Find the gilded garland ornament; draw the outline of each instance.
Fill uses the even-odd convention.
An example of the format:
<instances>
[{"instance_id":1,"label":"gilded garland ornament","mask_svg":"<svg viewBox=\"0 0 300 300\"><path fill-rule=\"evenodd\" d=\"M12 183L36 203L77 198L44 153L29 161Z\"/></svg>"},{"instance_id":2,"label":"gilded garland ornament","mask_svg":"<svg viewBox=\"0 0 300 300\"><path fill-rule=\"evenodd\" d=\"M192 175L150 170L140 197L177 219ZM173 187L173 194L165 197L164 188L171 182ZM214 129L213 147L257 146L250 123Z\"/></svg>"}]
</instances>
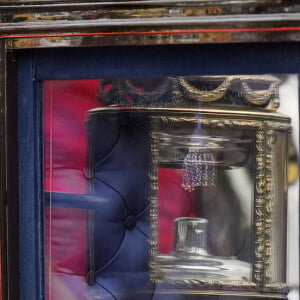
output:
<instances>
[{"instance_id":1,"label":"gilded garland ornament","mask_svg":"<svg viewBox=\"0 0 300 300\"><path fill-rule=\"evenodd\" d=\"M226 93L229 86L230 86L231 82L229 77L225 77L225 78L218 87L212 90L206 91L208 90L201 90L192 85L191 80L195 80L200 81L207 79L214 79L210 77L179 77L178 79L185 92L186 92L191 99L201 102L214 102L221 99Z\"/></svg>"},{"instance_id":2,"label":"gilded garland ornament","mask_svg":"<svg viewBox=\"0 0 300 300\"><path fill-rule=\"evenodd\" d=\"M279 86L280 80L274 76L270 75L240 75L238 76L188 76L152 78L128 78L106 79L102 80L100 87L99 99L102 104L110 106L116 105L130 107L160 107L171 106L181 104L190 104L194 101L204 104L220 104L262 107L268 110L276 110L279 106Z\"/></svg>"},{"instance_id":3,"label":"gilded garland ornament","mask_svg":"<svg viewBox=\"0 0 300 300\"><path fill-rule=\"evenodd\" d=\"M201 103L205 103L223 101L228 98L233 98L229 101L233 104L245 105L246 104L256 106L268 107L268 109L274 110L279 107L279 86L280 80L272 75L264 75L260 76L254 75L241 75L239 76L202 76L178 77L179 85L179 89L181 89L184 97ZM233 93L233 97L229 97L229 93ZM214 88L210 89L208 88L211 84Z\"/></svg>"},{"instance_id":4,"label":"gilded garland ornament","mask_svg":"<svg viewBox=\"0 0 300 300\"><path fill-rule=\"evenodd\" d=\"M266 81L263 76L263 78L257 77L259 78L255 77L251 80L245 81L241 81L241 82L243 89L243 94L246 100L250 103L254 105L262 105L267 104L270 100L272 96L277 100L279 97L278 82L276 81L271 83L268 89L266 90L254 90L250 87L249 83L252 81L257 81L266 82Z\"/></svg>"},{"instance_id":5,"label":"gilded garland ornament","mask_svg":"<svg viewBox=\"0 0 300 300\"><path fill-rule=\"evenodd\" d=\"M115 105L129 107L145 107L164 106L180 102L181 99L173 96L174 92L176 95L177 87L177 79L170 77L164 77L160 78L147 78L137 79L123 78L114 79L109 82L108 89L105 85L106 82L102 83L100 90L99 100L108 106ZM139 84L135 82L139 80Z\"/></svg>"}]
</instances>

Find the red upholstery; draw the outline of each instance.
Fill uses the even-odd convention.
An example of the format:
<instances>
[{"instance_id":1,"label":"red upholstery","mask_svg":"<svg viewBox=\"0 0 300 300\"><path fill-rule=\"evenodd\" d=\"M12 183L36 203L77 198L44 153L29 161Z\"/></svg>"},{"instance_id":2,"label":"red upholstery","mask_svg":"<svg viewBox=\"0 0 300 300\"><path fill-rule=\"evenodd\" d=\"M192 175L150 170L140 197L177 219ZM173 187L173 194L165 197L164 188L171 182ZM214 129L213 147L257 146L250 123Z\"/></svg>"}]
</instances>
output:
<instances>
[{"instance_id":1,"label":"red upholstery","mask_svg":"<svg viewBox=\"0 0 300 300\"><path fill-rule=\"evenodd\" d=\"M44 81L44 117L45 157L45 190L49 191L79 193L86 193L86 180L84 175L84 171L86 167L86 134L85 123L87 111L98 106L97 96L99 85L99 80L70 80L68 81L61 80L57 81Z\"/></svg>"},{"instance_id":2,"label":"red upholstery","mask_svg":"<svg viewBox=\"0 0 300 300\"><path fill-rule=\"evenodd\" d=\"M61 80L59 81L44 81L44 109L45 175L44 180L45 190L50 191L70 193L86 193L87 184L85 175L86 159L86 132L85 128L86 112L100 105L96 102L99 85L99 80L73 80L67 81ZM46 213L46 251L48 272L86 276L86 210L54 207L48 207ZM47 281L51 280L51 291L48 283L48 295L52 295L51 300L69 299L69 294L72 289L64 287L61 281L54 276ZM81 295L73 299L83 299ZM84 285L84 277L80 282Z\"/></svg>"},{"instance_id":3,"label":"red upholstery","mask_svg":"<svg viewBox=\"0 0 300 300\"><path fill-rule=\"evenodd\" d=\"M100 80L61 80L57 81L44 81L44 111L45 175L44 183L46 191L82 194L86 193L87 181L85 175L87 148L85 123L87 111L98 106L97 98ZM88 295L92 290L86 286L84 278L87 269L86 260L87 231L86 210L80 209L54 207L50 204L46 211L46 252L48 273L52 275L47 277L48 299L52 300L71 299L89 299ZM159 199L160 203L159 210L159 226L160 230L159 241L159 250L164 253L170 252L172 244L172 226L174 218L182 216L194 216L195 209L192 195L181 188L181 175L177 170L159 169ZM172 209L170 209L170 197L172 201Z\"/></svg>"}]
</instances>

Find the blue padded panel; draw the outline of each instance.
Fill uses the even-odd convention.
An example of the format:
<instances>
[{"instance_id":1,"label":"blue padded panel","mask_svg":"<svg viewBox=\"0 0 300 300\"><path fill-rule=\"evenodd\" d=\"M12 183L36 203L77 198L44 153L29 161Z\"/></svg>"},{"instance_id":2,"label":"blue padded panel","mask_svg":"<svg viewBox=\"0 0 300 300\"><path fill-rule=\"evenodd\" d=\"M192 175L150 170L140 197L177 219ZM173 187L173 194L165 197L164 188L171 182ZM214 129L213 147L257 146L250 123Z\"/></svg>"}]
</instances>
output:
<instances>
[{"instance_id":1,"label":"blue padded panel","mask_svg":"<svg viewBox=\"0 0 300 300\"><path fill-rule=\"evenodd\" d=\"M90 191L94 196L108 199L105 205L99 205L94 215L94 240L90 245L94 250L96 277L97 284L104 286L115 299L136 299L141 292L147 292L144 299L151 299L153 294L148 291L154 289L149 278L149 214L149 195L150 189L149 174L151 163L149 126L149 120L137 112L100 112L90 114L87 122L89 146L89 161Z\"/></svg>"}]
</instances>

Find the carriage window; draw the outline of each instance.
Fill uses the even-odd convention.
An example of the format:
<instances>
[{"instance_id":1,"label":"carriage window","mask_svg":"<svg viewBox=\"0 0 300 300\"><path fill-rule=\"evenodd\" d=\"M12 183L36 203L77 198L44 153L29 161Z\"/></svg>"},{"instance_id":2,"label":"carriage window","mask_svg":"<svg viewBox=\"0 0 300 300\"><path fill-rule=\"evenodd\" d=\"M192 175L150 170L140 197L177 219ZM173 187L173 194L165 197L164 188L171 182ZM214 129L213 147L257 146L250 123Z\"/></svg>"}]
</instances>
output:
<instances>
[{"instance_id":1,"label":"carriage window","mask_svg":"<svg viewBox=\"0 0 300 300\"><path fill-rule=\"evenodd\" d=\"M297 300L299 254L298 247L298 142L298 80L296 75L265 75L149 77L145 78L111 78L76 80L46 80L42 82L43 91L45 223L46 287L47 299L168 299L182 299L189 294L195 295L204 288L211 290L211 295L225 295L231 291L239 295L237 287L242 284L246 291L259 292L261 285L270 293L274 291L282 295L290 291L290 299Z\"/></svg>"}]
</instances>

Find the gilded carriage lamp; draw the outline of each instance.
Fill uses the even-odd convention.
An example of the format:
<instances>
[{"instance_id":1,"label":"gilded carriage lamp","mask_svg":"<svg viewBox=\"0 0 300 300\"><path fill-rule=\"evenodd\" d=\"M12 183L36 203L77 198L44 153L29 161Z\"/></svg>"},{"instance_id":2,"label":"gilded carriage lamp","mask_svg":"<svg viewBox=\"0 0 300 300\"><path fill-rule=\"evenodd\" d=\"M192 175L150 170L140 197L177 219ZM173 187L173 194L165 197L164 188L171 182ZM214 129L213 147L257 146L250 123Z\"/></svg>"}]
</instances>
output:
<instances>
[{"instance_id":1,"label":"gilded carriage lamp","mask_svg":"<svg viewBox=\"0 0 300 300\"><path fill-rule=\"evenodd\" d=\"M285 299L289 291L286 281L287 191L287 162L288 138L290 130L290 118L275 111L279 106L279 90L280 80L273 75L230 76L201 76L154 78L108 79L103 82L103 91L101 100L106 106L88 111L89 148L92 156L99 155L101 143L95 149L95 143L106 140L108 131L112 150L101 158L97 178L106 178L108 169L115 174L110 179L113 184L120 184L118 170L122 168L122 177L126 173L127 191L134 191L128 199L137 205L141 198L144 202L141 208L149 207L145 204L150 202L151 235L150 240L150 277L156 284L156 295L179 294L184 297L199 295ZM91 261L97 261L100 252L95 251ZM105 167L105 163L114 165L112 169ZM105 193L103 188L98 190L99 195ZM90 170L96 164L92 161Z\"/></svg>"},{"instance_id":2,"label":"gilded carriage lamp","mask_svg":"<svg viewBox=\"0 0 300 300\"><path fill-rule=\"evenodd\" d=\"M148 108L151 113L152 168L150 173L151 183L151 217L152 231L150 264L152 280L177 291L178 287L189 294L220 295L230 295L259 298L285 299L289 290L286 284L287 188L287 147L290 124L290 118L275 111L279 106L279 80L273 76L208 76L204 77L178 77L173 96L177 97L175 106Z\"/></svg>"}]
</instances>

